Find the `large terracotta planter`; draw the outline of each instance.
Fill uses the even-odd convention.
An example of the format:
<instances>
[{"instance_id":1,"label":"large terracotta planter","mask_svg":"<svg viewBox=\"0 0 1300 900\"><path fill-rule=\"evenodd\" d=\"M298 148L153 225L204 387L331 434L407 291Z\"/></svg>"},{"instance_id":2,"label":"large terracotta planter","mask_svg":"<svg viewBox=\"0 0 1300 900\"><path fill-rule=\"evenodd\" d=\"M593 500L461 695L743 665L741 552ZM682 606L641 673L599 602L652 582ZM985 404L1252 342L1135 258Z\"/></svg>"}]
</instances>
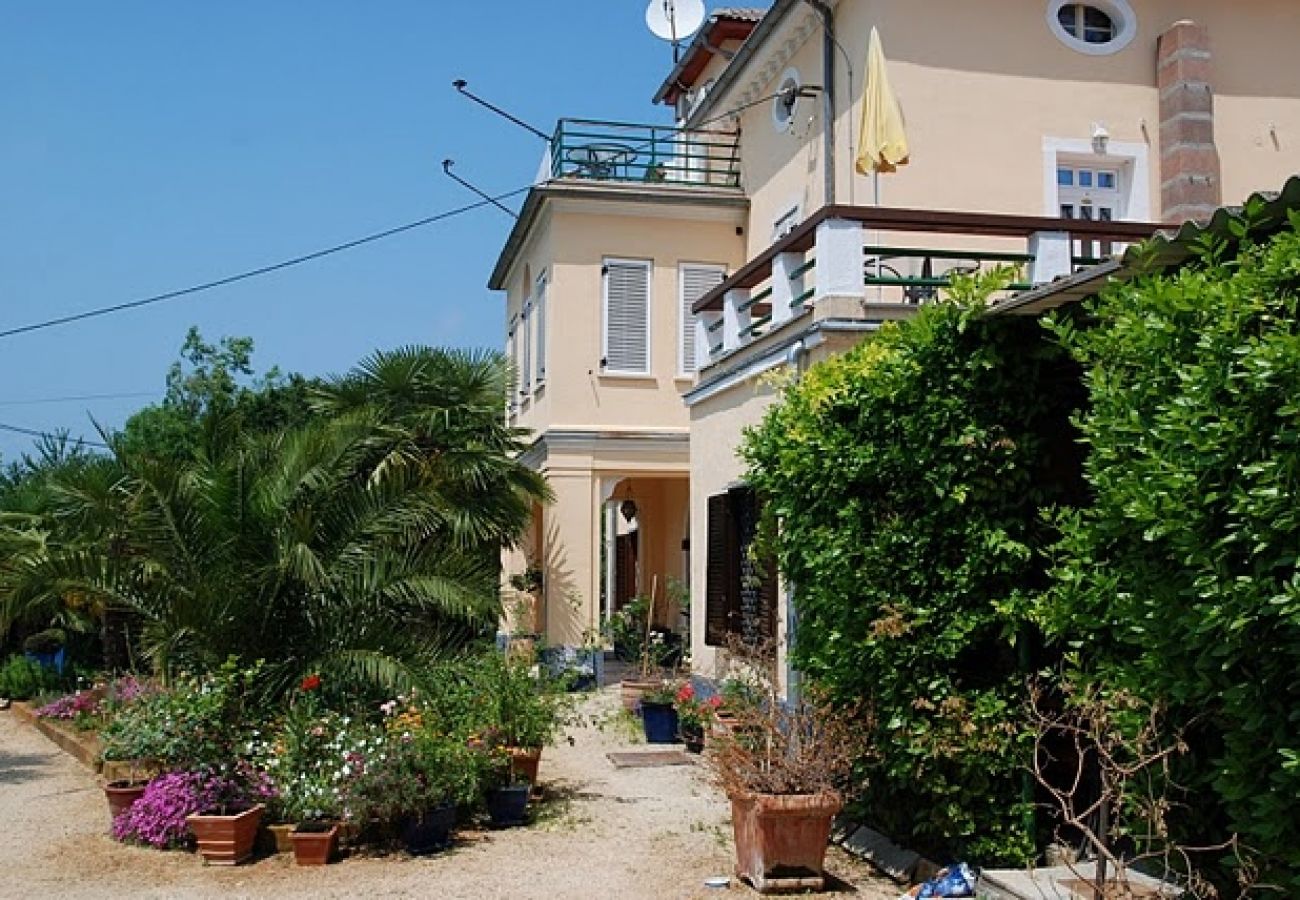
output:
<instances>
[{"instance_id":1,"label":"large terracotta planter","mask_svg":"<svg viewBox=\"0 0 1300 900\"><path fill-rule=\"evenodd\" d=\"M833 818L843 807L842 797L833 792L810 795L739 794L731 796L736 856L736 875L762 893L811 890L819 891L825 888L824 863Z\"/></svg>"},{"instance_id":2,"label":"large terracotta planter","mask_svg":"<svg viewBox=\"0 0 1300 900\"><path fill-rule=\"evenodd\" d=\"M511 761L511 771L517 781L526 781L531 785L537 785L542 748L522 748L512 747L508 749Z\"/></svg>"},{"instance_id":3,"label":"large terracotta planter","mask_svg":"<svg viewBox=\"0 0 1300 900\"><path fill-rule=\"evenodd\" d=\"M233 815L191 815L187 817L187 822L196 838L199 852L208 863L215 865L236 865L251 857L264 807L259 804L247 810Z\"/></svg>"},{"instance_id":4,"label":"large terracotta planter","mask_svg":"<svg viewBox=\"0 0 1300 900\"><path fill-rule=\"evenodd\" d=\"M115 818L130 808L143 794L147 785L146 781L121 780L109 782L104 785L104 790L110 811L111 818Z\"/></svg>"},{"instance_id":5,"label":"large terracotta planter","mask_svg":"<svg viewBox=\"0 0 1300 900\"><path fill-rule=\"evenodd\" d=\"M328 864L337 849L339 834L338 824L320 825L311 825L301 824L290 835L296 864L300 866L322 866Z\"/></svg>"},{"instance_id":6,"label":"large terracotta planter","mask_svg":"<svg viewBox=\"0 0 1300 900\"><path fill-rule=\"evenodd\" d=\"M646 693L659 687L661 682L653 680L623 679L620 686L622 705L627 710L635 713L639 712L642 698Z\"/></svg>"}]
</instances>

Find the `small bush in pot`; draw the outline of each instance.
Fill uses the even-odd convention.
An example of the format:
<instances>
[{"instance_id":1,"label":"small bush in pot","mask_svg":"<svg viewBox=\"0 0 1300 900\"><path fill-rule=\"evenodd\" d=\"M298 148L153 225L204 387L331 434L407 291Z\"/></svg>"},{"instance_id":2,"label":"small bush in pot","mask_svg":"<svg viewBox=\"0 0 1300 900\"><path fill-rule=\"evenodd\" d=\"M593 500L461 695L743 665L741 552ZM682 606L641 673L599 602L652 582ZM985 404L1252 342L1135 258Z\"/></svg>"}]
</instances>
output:
<instances>
[{"instance_id":1,"label":"small bush in pot","mask_svg":"<svg viewBox=\"0 0 1300 900\"><path fill-rule=\"evenodd\" d=\"M757 678L758 688L727 702L735 724L716 733L705 759L732 803L738 877L762 892L788 890L821 890L824 886L824 859L833 817L843 808L844 795L856 763L867 754L868 717L861 711L836 707L811 686L799 698L784 699L777 687L773 654L732 649L747 656L744 664Z\"/></svg>"},{"instance_id":2,"label":"small bush in pot","mask_svg":"<svg viewBox=\"0 0 1300 900\"><path fill-rule=\"evenodd\" d=\"M702 752L706 732L711 729L722 701L719 695L715 694L703 699L689 680L679 686L673 698L673 704L678 717L678 731L688 750L697 753Z\"/></svg>"},{"instance_id":3,"label":"small bush in pot","mask_svg":"<svg viewBox=\"0 0 1300 900\"><path fill-rule=\"evenodd\" d=\"M679 722L675 704L679 688L678 683L664 679L645 692L641 699L641 716L646 742L652 744L660 744L675 743L678 738Z\"/></svg>"}]
</instances>

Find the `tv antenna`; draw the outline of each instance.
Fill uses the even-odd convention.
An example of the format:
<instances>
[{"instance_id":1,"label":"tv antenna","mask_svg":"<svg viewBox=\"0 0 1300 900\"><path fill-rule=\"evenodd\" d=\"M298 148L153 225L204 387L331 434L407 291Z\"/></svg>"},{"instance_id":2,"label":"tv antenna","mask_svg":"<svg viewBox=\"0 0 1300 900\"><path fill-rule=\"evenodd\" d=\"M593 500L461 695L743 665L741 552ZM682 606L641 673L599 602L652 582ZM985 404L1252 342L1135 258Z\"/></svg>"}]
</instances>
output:
<instances>
[{"instance_id":1,"label":"tv antenna","mask_svg":"<svg viewBox=\"0 0 1300 900\"><path fill-rule=\"evenodd\" d=\"M651 32L661 39L672 43L674 64L680 62L680 50L682 41L691 36L703 25L705 18L705 11L703 0L650 0L646 13L646 21Z\"/></svg>"}]
</instances>

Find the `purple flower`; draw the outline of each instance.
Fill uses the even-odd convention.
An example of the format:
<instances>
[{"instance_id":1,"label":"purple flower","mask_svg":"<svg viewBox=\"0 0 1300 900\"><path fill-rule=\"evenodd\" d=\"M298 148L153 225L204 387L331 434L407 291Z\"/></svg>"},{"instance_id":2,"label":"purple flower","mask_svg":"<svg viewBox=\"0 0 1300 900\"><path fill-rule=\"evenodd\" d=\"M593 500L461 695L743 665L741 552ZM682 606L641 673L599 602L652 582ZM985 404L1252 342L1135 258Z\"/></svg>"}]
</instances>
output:
<instances>
[{"instance_id":1,"label":"purple flower","mask_svg":"<svg viewBox=\"0 0 1300 900\"><path fill-rule=\"evenodd\" d=\"M81 714L96 715L100 708L100 699L91 692L80 692L62 697L38 709L36 713L38 717L63 720L72 720Z\"/></svg>"}]
</instances>

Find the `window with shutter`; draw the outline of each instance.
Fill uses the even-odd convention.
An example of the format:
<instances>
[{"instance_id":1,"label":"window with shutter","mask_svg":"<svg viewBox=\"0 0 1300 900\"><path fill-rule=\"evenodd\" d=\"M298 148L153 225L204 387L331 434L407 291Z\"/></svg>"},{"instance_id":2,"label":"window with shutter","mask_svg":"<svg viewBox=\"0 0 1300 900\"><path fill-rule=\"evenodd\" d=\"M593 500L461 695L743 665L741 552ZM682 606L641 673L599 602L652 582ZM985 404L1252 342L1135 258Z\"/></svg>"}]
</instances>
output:
<instances>
[{"instance_id":1,"label":"window with shutter","mask_svg":"<svg viewBox=\"0 0 1300 900\"><path fill-rule=\"evenodd\" d=\"M506 345L506 360L510 369L509 382L507 393L507 408L512 411L517 407L517 396L518 376L516 355L517 351L517 331L515 321L512 319L508 331Z\"/></svg>"},{"instance_id":2,"label":"window with shutter","mask_svg":"<svg viewBox=\"0 0 1300 900\"><path fill-rule=\"evenodd\" d=\"M706 646L725 646L728 637L732 632L736 609L736 589L738 585L738 550L729 494L721 494L708 498L708 532L706 586L705 639Z\"/></svg>"},{"instance_id":3,"label":"window with shutter","mask_svg":"<svg viewBox=\"0 0 1300 900\"><path fill-rule=\"evenodd\" d=\"M709 646L725 646L728 639L733 636L752 646L776 639L779 575L774 560L757 556L752 550L756 540L760 507L755 493L751 488L743 486L709 498L705 626L705 643Z\"/></svg>"},{"instance_id":4,"label":"window with shutter","mask_svg":"<svg viewBox=\"0 0 1300 900\"><path fill-rule=\"evenodd\" d=\"M649 323L650 313L650 283L651 263L643 261L609 259L604 263L604 333L602 366L605 371L613 373L644 374L649 373L650 347Z\"/></svg>"},{"instance_id":5,"label":"window with shutter","mask_svg":"<svg viewBox=\"0 0 1300 900\"><path fill-rule=\"evenodd\" d=\"M536 285L534 308L533 314L536 322L535 373L535 382L539 386L545 382L546 372L546 327L547 283L545 273L538 278Z\"/></svg>"},{"instance_id":6,"label":"window with shutter","mask_svg":"<svg viewBox=\"0 0 1300 900\"><path fill-rule=\"evenodd\" d=\"M695 325L697 317L692 311L693 304L726 279L726 270L724 266L684 264L679 267L680 331L679 373L692 375L698 367L695 357Z\"/></svg>"},{"instance_id":7,"label":"window with shutter","mask_svg":"<svg viewBox=\"0 0 1300 900\"><path fill-rule=\"evenodd\" d=\"M519 369L520 375L520 395L526 397L530 392L532 370L532 300L527 300L524 305L520 329L522 336L522 356Z\"/></svg>"}]
</instances>

